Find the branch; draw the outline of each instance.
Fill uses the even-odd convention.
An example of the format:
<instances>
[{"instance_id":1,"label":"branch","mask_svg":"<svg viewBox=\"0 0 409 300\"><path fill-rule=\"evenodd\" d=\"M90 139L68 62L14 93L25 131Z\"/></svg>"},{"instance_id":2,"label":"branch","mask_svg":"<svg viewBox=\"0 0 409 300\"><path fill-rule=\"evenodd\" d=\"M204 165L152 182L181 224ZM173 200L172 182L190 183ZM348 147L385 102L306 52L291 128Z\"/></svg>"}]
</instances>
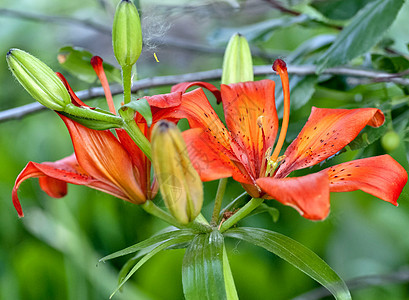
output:
<instances>
[{"instance_id":1,"label":"branch","mask_svg":"<svg viewBox=\"0 0 409 300\"><path fill-rule=\"evenodd\" d=\"M181 82L194 81L205 81L219 79L222 73L222 69L216 69L207 71L177 75L161 76L142 79L133 83L132 90L133 93L143 89L147 89L155 87L173 85ZM356 77L362 77L369 78L376 82L384 81L385 82L392 82L403 85L409 85L409 79L398 77L402 74L393 74L376 71L344 67L330 68L323 71L322 74L341 75ZM18 119L26 115L34 113L45 108L40 104L36 102L0 112L0 122L14 119ZM104 97L104 93L102 87L95 87L87 90L78 91L76 94L82 100L87 100L99 97ZM316 74L316 66L288 66L288 73L301 76ZM270 65L254 66L254 75L268 75L275 74ZM110 86L113 96L123 92L122 87L118 84Z\"/></svg>"},{"instance_id":2,"label":"branch","mask_svg":"<svg viewBox=\"0 0 409 300\"><path fill-rule=\"evenodd\" d=\"M31 21L42 22L54 23L59 24L65 24L83 27L90 28L97 31L101 33L111 35L111 28L104 25L98 24L91 21L79 19L71 17L61 16L56 16L25 12L2 8L0 11L0 15L13 18L18 18Z\"/></svg>"},{"instance_id":3,"label":"branch","mask_svg":"<svg viewBox=\"0 0 409 300\"><path fill-rule=\"evenodd\" d=\"M356 290L366 288L373 286L381 286L389 284L395 284L409 282L409 268L406 267L396 272L384 275L372 275L359 277L346 281L349 290ZM330 296L331 294L325 287L318 288L293 298L293 300L313 300L320 299L327 296Z\"/></svg>"},{"instance_id":4,"label":"branch","mask_svg":"<svg viewBox=\"0 0 409 300\"><path fill-rule=\"evenodd\" d=\"M43 14L30 13L7 9L0 9L0 16L2 16L20 19L37 22L53 23L63 25L73 25L94 30L105 35L111 35L111 29L110 27L95 23L91 21L71 17L47 15ZM165 37L163 38L151 38L150 41L156 44L162 45L163 44L167 46L181 49L220 55L224 55L225 48L220 48L193 42L191 41L175 37ZM252 46L251 51L254 57L255 56L267 59L273 59L286 54L281 51L280 53L268 53ZM106 0L98 0L102 2Z\"/></svg>"}]
</instances>

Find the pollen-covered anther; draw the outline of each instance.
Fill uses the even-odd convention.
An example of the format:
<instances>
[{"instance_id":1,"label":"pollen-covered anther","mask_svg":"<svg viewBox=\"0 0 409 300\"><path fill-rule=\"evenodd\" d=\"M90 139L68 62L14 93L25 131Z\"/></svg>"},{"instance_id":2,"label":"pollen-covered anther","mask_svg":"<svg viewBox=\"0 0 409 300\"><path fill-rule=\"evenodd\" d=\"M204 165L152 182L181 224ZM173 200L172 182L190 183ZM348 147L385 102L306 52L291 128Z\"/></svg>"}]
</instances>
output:
<instances>
[{"instance_id":1,"label":"pollen-covered anther","mask_svg":"<svg viewBox=\"0 0 409 300\"><path fill-rule=\"evenodd\" d=\"M259 128L263 128L263 120L264 116L262 115L258 117L257 120L257 124Z\"/></svg>"},{"instance_id":2,"label":"pollen-covered anther","mask_svg":"<svg viewBox=\"0 0 409 300\"><path fill-rule=\"evenodd\" d=\"M265 176L266 177L272 176L277 168L280 164L285 158L287 156L283 155L279 157L278 156L277 160L273 160L271 157L267 158L267 166Z\"/></svg>"}]
</instances>

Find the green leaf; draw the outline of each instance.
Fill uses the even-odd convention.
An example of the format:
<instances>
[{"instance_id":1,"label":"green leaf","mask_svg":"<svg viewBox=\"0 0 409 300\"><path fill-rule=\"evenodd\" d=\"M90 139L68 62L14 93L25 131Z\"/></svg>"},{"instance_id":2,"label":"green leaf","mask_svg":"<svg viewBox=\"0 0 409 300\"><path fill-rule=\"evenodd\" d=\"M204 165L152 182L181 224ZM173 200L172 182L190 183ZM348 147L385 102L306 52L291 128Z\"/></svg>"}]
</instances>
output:
<instances>
[{"instance_id":1,"label":"green leaf","mask_svg":"<svg viewBox=\"0 0 409 300\"><path fill-rule=\"evenodd\" d=\"M277 222L280 214L278 209L271 207L264 203L262 203L262 204L250 213L249 216L252 215L254 215L267 212L272 217L273 221L273 222Z\"/></svg>"},{"instance_id":2,"label":"green leaf","mask_svg":"<svg viewBox=\"0 0 409 300\"><path fill-rule=\"evenodd\" d=\"M404 1L402 0L377 0L368 4L362 9L352 18L351 23L342 30L332 45L317 62L317 74L328 68L335 66L344 64L356 57L363 54L378 42L379 42L385 32L393 22L401 7Z\"/></svg>"},{"instance_id":3,"label":"green leaf","mask_svg":"<svg viewBox=\"0 0 409 300\"><path fill-rule=\"evenodd\" d=\"M182 278L184 294L187 300L220 300L227 299L226 289L224 284L220 284L224 282L223 263L223 252L224 244L223 235L218 231L213 231L210 233L200 234L195 237L187 250L186 250L182 266Z\"/></svg>"},{"instance_id":4,"label":"green leaf","mask_svg":"<svg viewBox=\"0 0 409 300\"><path fill-rule=\"evenodd\" d=\"M192 239L194 237L194 233L188 229L180 229L182 230L177 230L163 233L158 235L153 236L145 240L134 245L121 250L104 257L99 260L100 262L104 262L111 259L130 254L143 249L159 243L162 243L168 240L173 239L177 237L184 237ZM176 244L175 242L171 245Z\"/></svg>"},{"instance_id":5,"label":"green leaf","mask_svg":"<svg viewBox=\"0 0 409 300\"><path fill-rule=\"evenodd\" d=\"M272 34L275 29L281 29L289 26L295 24L302 23L308 20L308 16L303 15L293 17L285 16L278 19L272 19L249 25L241 27L227 28L222 28L217 30L211 35L210 40L215 43L218 44L226 43L230 38L233 34L239 33L245 37L249 42L262 37L266 39Z\"/></svg>"},{"instance_id":6,"label":"green leaf","mask_svg":"<svg viewBox=\"0 0 409 300\"><path fill-rule=\"evenodd\" d=\"M237 293L234 281L229 263L225 246L223 246L223 263L224 279L227 299L232 300L237 300L239 299Z\"/></svg>"},{"instance_id":7,"label":"green leaf","mask_svg":"<svg viewBox=\"0 0 409 300\"><path fill-rule=\"evenodd\" d=\"M306 3L302 3L291 8L310 17L310 19L327 24L333 26L344 26L346 22L342 20L333 20L328 18L315 8L311 6Z\"/></svg>"},{"instance_id":8,"label":"green leaf","mask_svg":"<svg viewBox=\"0 0 409 300\"><path fill-rule=\"evenodd\" d=\"M386 56L378 54L372 54L371 56L372 64L376 69L381 70L392 73L398 73L409 69L409 59L408 61L405 57L399 56Z\"/></svg>"},{"instance_id":9,"label":"green leaf","mask_svg":"<svg viewBox=\"0 0 409 300\"><path fill-rule=\"evenodd\" d=\"M305 76L301 76L291 75L289 81L291 89L291 111L295 111L303 106L308 103L315 91L315 85L317 82L317 76L313 75ZM277 111L279 116L282 116L283 112L283 95L281 86L280 85L277 92L279 96L276 101Z\"/></svg>"},{"instance_id":10,"label":"green leaf","mask_svg":"<svg viewBox=\"0 0 409 300\"><path fill-rule=\"evenodd\" d=\"M175 237L165 241L153 249L140 260L131 270L127 275L119 284L113 293L111 294L110 298L110 300L113 296L125 283L141 266L156 254L170 246L175 245L173 244L181 243L189 241L192 237L191 235L179 235Z\"/></svg>"},{"instance_id":11,"label":"green leaf","mask_svg":"<svg viewBox=\"0 0 409 300\"><path fill-rule=\"evenodd\" d=\"M124 110L126 109L124 108L130 108L134 111L138 112L143 116L146 121L149 127L152 123L152 114L150 106L147 100L143 98L142 98L138 100L133 100L130 102L124 105L119 109Z\"/></svg>"},{"instance_id":12,"label":"green leaf","mask_svg":"<svg viewBox=\"0 0 409 300\"><path fill-rule=\"evenodd\" d=\"M97 79L96 74L90 63L90 61L93 56L93 54L83 48L77 47L66 46L59 49L58 60L61 66L73 75L83 81L90 83L94 83ZM120 70L109 64L103 63L104 68L108 81L114 81L120 83L122 82L122 79Z\"/></svg>"},{"instance_id":13,"label":"green leaf","mask_svg":"<svg viewBox=\"0 0 409 300\"><path fill-rule=\"evenodd\" d=\"M223 234L226 236L246 241L248 242L261 247L275 254L293 265L324 286L339 300L344 300L351 299L349 291L343 280L319 257L313 252L299 243L281 234L268 230L256 228L247 228L243 227L239 228L230 229Z\"/></svg>"}]
</instances>

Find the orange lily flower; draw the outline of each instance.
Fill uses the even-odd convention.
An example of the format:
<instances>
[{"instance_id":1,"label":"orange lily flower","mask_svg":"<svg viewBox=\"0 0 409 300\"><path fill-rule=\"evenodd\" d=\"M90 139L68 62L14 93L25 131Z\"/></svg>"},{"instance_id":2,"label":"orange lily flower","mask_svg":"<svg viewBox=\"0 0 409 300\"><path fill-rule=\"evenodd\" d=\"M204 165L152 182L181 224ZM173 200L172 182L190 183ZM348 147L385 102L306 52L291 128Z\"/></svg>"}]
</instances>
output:
<instances>
[{"instance_id":1,"label":"orange lily flower","mask_svg":"<svg viewBox=\"0 0 409 300\"><path fill-rule=\"evenodd\" d=\"M87 186L107 193L135 204L142 204L148 199L153 199L157 192L157 185L154 180L151 185L150 171L151 169L150 162L124 130L116 129L117 138L110 130L101 131L90 129L64 116L59 114L67 127L73 144L75 153L59 161L39 163L29 162L17 178L12 193L12 199L19 216L23 218L23 213L17 193L18 188L24 180L34 177L38 177L40 186L49 196L56 198L64 197L67 192L67 183ZM110 110L115 113L112 97L102 66L102 58L94 57L91 62L103 86ZM70 93L73 104L87 107L75 94L61 74L57 73ZM150 138L150 131L141 115L136 114L135 120L146 137Z\"/></svg>"},{"instance_id":2,"label":"orange lily flower","mask_svg":"<svg viewBox=\"0 0 409 300\"><path fill-rule=\"evenodd\" d=\"M289 120L290 96L287 69L283 60L276 60L273 69L280 75L284 94L284 112L282 125L278 140L275 142L279 126L275 103L274 93L275 83L270 80L221 85L220 93L214 86L202 82L184 83L174 86L173 91L185 91L192 86L198 85L209 89L223 105L227 129L215 113L201 88L187 93L179 105L163 109L157 114L157 118L179 119L187 118L191 128L183 133L188 147L188 153L202 180L206 181L233 176L251 196L277 200L298 210L303 217L314 220L324 219L329 214L330 200L330 192L338 192L362 190L395 205L408 177L404 168L388 155L362 159L337 165L313 174L299 177L286 177L293 171L315 165L334 155L352 141L366 125L379 128L384 122L384 115L379 109L373 108L351 109L322 109L313 107L310 117L298 136L280 157L279 154L284 142Z\"/></svg>"}]
</instances>

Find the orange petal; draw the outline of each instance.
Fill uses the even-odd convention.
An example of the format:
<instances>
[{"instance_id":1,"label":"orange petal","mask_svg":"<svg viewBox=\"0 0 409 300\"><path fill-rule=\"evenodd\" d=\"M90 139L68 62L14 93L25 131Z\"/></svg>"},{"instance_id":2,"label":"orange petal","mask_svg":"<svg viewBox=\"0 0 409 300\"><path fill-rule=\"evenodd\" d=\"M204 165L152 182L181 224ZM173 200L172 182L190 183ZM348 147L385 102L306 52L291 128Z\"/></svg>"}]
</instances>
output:
<instances>
[{"instance_id":1,"label":"orange petal","mask_svg":"<svg viewBox=\"0 0 409 300\"><path fill-rule=\"evenodd\" d=\"M195 81L197 82L185 82L172 86L171 92L176 92L178 91L184 93L190 88L194 86L199 86L205 88L211 92L213 93L216 98L218 105L222 100L220 91L213 85L209 83L205 82L201 82Z\"/></svg>"},{"instance_id":2,"label":"orange petal","mask_svg":"<svg viewBox=\"0 0 409 300\"><path fill-rule=\"evenodd\" d=\"M187 117L187 119L191 128L203 128L213 144L220 144L226 153L232 153L230 144L231 142L230 134L218 117L207 99L205 94L202 89L196 89L196 90L183 94L181 103L179 106L162 109L155 114L155 119L168 119L179 120Z\"/></svg>"},{"instance_id":3,"label":"orange petal","mask_svg":"<svg viewBox=\"0 0 409 300\"><path fill-rule=\"evenodd\" d=\"M13 187L12 196L13 203L20 217L23 217L21 205L18 198L17 191L22 182L30 178L39 177L41 187L50 197L59 198L65 196L67 192L67 183L70 183L80 185L85 185L96 189L101 190L123 199L126 197L119 189L103 182L100 182L88 175L78 164L74 154L56 162L47 162L41 163L29 162L18 176Z\"/></svg>"},{"instance_id":4,"label":"orange petal","mask_svg":"<svg viewBox=\"0 0 409 300\"><path fill-rule=\"evenodd\" d=\"M89 107L89 106L82 102L76 95L68 83L68 82L64 76L61 73L57 72L56 73L57 77L58 76L65 86L71 97L72 103L77 106L80 107L80 106Z\"/></svg>"},{"instance_id":5,"label":"orange petal","mask_svg":"<svg viewBox=\"0 0 409 300\"><path fill-rule=\"evenodd\" d=\"M325 219L329 212L330 204L329 200L330 198L329 181L326 173L314 173L305 176L280 179L276 179L271 177L267 177L261 178L256 181L261 189L274 199L286 205L294 207L305 218L313 220L320 220Z\"/></svg>"},{"instance_id":6,"label":"orange petal","mask_svg":"<svg viewBox=\"0 0 409 300\"><path fill-rule=\"evenodd\" d=\"M343 192L361 190L390 203L397 206L397 201L408 179L408 175L405 169L389 155L381 155L381 156L366 158L340 164L326 169L320 172L328 172L330 183L330 192Z\"/></svg>"},{"instance_id":7,"label":"orange petal","mask_svg":"<svg viewBox=\"0 0 409 300\"><path fill-rule=\"evenodd\" d=\"M125 130L121 129L116 129L117 136L121 144L128 153L132 160L134 168L134 174L135 178L142 190L145 196L150 187L150 181L148 184L148 179L150 179L150 165L149 161L143 152L139 148Z\"/></svg>"},{"instance_id":8,"label":"orange petal","mask_svg":"<svg viewBox=\"0 0 409 300\"><path fill-rule=\"evenodd\" d=\"M68 128L73 144L77 159L80 165L88 174L102 182L109 182L118 187L127 197L129 201L138 204L143 203L147 200L139 184L135 179L132 160L124 148L110 131L99 131L90 129L75 122L61 115L60 116Z\"/></svg>"},{"instance_id":9,"label":"orange petal","mask_svg":"<svg viewBox=\"0 0 409 300\"><path fill-rule=\"evenodd\" d=\"M274 81L268 80L260 80L262 81L240 83L227 85L221 85L222 98L226 121L227 126L231 132L233 138L237 143L239 147L234 149L237 157L241 158L243 165L250 166L249 171L253 178L257 178L263 176L265 171L264 167L266 161L265 155L268 148L273 147L276 137L278 129L278 119L275 104L274 92L275 86Z\"/></svg>"},{"instance_id":10,"label":"orange petal","mask_svg":"<svg viewBox=\"0 0 409 300\"><path fill-rule=\"evenodd\" d=\"M384 122L384 115L379 109L373 108L351 109L323 109L313 107L309 119L298 136L287 149L284 154L285 160L278 170L276 177L281 178L285 177L291 172L295 170L305 168L316 164L335 154L352 141L366 125L377 127L381 126Z\"/></svg>"},{"instance_id":11,"label":"orange petal","mask_svg":"<svg viewBox=\"0 0 409 300\"><path fill-rule=\"evenodd\" d=\"M233 176L235 180L240 182L251 183L251 181L243 176L239 170L225 154L224 155L220 145L212 143L207 134L204 133L203 129L199 128L195 128L183 132L182 134L186 144L189 157L194 167L199 174L202 181L208 181Z\"/></svg>"}]
</instances>

